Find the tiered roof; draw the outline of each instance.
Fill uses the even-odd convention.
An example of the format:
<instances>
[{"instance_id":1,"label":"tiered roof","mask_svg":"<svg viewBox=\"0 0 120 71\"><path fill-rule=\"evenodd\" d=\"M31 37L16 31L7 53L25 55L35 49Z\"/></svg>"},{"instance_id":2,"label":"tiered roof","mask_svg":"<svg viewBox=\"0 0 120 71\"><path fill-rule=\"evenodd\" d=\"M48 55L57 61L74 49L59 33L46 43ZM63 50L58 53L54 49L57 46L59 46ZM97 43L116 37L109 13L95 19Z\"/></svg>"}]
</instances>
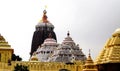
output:
<instances>
[{"instance_id":1,"label":"tiered roof","mask_svg":"<svg viewBox=\"0 0 120 71\"><path fill-rule=\"evenodd\" d=\"M52 62L72 62L73 60L77 61L75 60L80 61L85 61L86 59L86 57L82 51L79 47L79 46L75 44L75 43L70 36L69 31L67 34L67 38L66 36L65 40L63 40L62 44L60 44L56 50L55 50L53 55L50 57L49 61Z\"/></svg>"},{"instance_id":2,"label":"tiered roof","mask_svg":"<svg viewBox=\"0 0 120 71\"><path fill-rule=\"evenodd\" d=\"M13 49L11 47L2 35L0 35L0 49Z\"/></svg>"},{"instance_id":3,"label":"tiered roof","mask_svg":"<svg viewBox=\"0 0 120 71\"><path fill-rule=\"evenodd\" d=\"M110 63L120 63L120 28L116 30L113 34L111 38L109 38L105 45L103 49L97 58L95 63L97 64Z\"/></svg>"},{"instance_id":4,"label":"tiered roof","mask_svg":"<svg viewBox=\"0 0 120 71\"><path fill-rule=\"evenodd\" d=\"M91 57L90 52L89 53L89 54L84 66L83 67L83 71L98 71L96 66L93 61Z\"/></svg>"}]
</instances>

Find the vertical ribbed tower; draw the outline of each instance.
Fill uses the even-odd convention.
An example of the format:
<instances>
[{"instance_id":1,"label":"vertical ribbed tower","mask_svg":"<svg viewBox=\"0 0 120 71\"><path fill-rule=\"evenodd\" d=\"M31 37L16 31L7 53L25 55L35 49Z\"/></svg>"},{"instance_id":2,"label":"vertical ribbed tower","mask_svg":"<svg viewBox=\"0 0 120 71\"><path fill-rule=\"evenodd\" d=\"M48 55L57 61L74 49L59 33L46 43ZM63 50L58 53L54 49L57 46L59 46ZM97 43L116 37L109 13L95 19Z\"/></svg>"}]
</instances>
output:
<instances>
[{"instance_id":1,"label":"vertical ribbed tower","mask_svg":"<svg viewBox=\"0 0 120 71\"><path fill-rule=\"evenodd\" d=\"M120 71L120 28L119 28L116 30L115 31L110 38L109 38L104 47L98 56L95 62L98 68L98 71Z\"/></svg>"},{"instance_id":2,"label":"vertical ribbed tower","mask_svg":"<svg viewBox=\"0 0 120 71\"><path fill-rule=\"evenodd\" d=\"M51 23L47 20L47 16L46 15L47 11L45 9L43 12L43 16L41 21L40 19L40 22L36 25L35 29L36 27L36 29L33 35L32 42L30 55L34 54L32 53L34 52L38 49L39 45L40 47L41 45L44 41L47 37L48 39L48 35L51 34L52 38L56 40L57 40L56 35L54 31L54 25L51 24L53 23Z\"/></svg>"}]
</instances>

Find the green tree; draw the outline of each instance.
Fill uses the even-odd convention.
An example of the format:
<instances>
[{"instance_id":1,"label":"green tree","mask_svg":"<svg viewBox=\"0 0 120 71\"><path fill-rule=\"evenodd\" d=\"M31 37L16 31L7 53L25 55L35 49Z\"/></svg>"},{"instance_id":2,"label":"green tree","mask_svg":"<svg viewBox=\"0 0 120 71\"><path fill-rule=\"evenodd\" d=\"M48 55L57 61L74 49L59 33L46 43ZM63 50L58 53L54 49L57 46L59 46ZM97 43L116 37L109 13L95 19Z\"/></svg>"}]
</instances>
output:
<instances>
[{"instance_id":1,"label":"green tree","mask_svg":"<svg viewBox=\"0 0 120 71\"><path fill-rule=\"evenodd\" d=\"M12 61L22 61L22 58L18 56L17 56L14 54L12 54Z\"/></svg>"},{"instance_id":2,"label":"green tree","mask_svg":"<svg viewBox=\"0 0 120 71\"><path fill-rule=\"evenodd\" d=\"M22 61L22 58L18 56L17 56L14 54L13 53L11 59L8 60L8 65L11 65L11 61Z\"/></svg>"},{"instance_id":3,"label":"green tree","mask_svg":"<svg viewBox=\"0 0 120 71\"><path fill-rule=\"evenodd\" d=\"M20 65L17 64L14 68L14 70L12 71L29 71L28 66Z\"/></svg>"}]
</instances>

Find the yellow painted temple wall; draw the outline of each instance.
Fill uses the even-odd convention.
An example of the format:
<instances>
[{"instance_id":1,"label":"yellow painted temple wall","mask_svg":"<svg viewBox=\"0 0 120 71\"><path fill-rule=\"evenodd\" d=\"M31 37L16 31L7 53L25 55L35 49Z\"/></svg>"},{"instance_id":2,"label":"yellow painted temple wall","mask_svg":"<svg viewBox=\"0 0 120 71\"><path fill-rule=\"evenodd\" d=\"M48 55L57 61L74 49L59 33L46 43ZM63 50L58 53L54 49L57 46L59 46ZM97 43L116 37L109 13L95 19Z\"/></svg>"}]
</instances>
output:
<instances>
[{"instance_id":1,"label":"yellow painted temple wall","mask_svg":"<svg viewBox=\"0 0 120 71\"><path fill-rule=\"evenodd\" d=\"M13 50L11 49L0 49L0 62L4 62L7 63L10 58L11 60Z\"/></svg>"},{"instance_id":2,"label":"yellow painted temple wall","mask_svg":"<svg viewBox=\"0 0 120 71\"><path fill-rule=\"evenodd\" d=\"M14 66L16 66L16 64L21 65L29 66L28 67L29 71L59 71L59 69L67 69L71 71L82 71L83 67L83 64L76 65L78 64L71 65L67 65L63 63L59 62L37 62L23 61L15 61L11 62L11 65L9 66L8 67L8 63L0 62L0 71L13 71L14 70Z\"/></svg>"}]
</instances>

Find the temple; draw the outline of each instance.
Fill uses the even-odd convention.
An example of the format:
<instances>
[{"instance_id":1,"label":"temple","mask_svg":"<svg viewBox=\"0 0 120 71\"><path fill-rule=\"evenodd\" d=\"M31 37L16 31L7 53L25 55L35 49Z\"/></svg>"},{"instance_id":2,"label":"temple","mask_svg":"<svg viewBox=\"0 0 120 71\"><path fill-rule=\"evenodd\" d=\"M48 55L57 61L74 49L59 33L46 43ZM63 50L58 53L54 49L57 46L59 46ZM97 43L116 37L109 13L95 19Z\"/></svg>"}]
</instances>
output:
<instances>
[{"instance_id":1,"label":"temple","mask_svg":"<svg viewBox=\"0 0 120 71\"><path fill-rule=\"evenodd\" d=\"M0 35L0 71L14 71L16 67L17 68L20 68L15 66L20 65L27 66L29 71L120 71L120 28L115 31L105 44L105 45L102 50L99 54L95 61L93 61L89 50L88 58L82 51L82 48L77 44L75 43L70 34L70 32L68 32L66 37L65 38L62 43L58 43L57 40L56 35L54 31L54 25L51 24L47 19L47 12L48 11L44 10L42 19L35 27L36 29L33 35L30 54L30 59L27 61L12 61L12 54L14 53L14 49L12 48L11 47L2 35ZM20 69L19 71L21 71Z\"/></svg>"},{"instance_id":2,"label":"temple","mask_svg":"<svg viewBox=\"0 0 120 71\"><path fill-rule=\"evenodd\" d=\"M53 23L50 23L47 19L47 14L46 16L47 11L45 9L43 12L43 16L41 21L40 19L40 22L36 25L35 29L36 27L36 29L33 35L32 42L30 55L32 56L33 52L34 52L38 49L39 45L40 47L42 43L43 45L44 40L49 37L48 36L51 32L52 38L55 38L53 39L57 40L56 35L54 31L54 25L51 24Z\"/></svg>"}]
</instances>

